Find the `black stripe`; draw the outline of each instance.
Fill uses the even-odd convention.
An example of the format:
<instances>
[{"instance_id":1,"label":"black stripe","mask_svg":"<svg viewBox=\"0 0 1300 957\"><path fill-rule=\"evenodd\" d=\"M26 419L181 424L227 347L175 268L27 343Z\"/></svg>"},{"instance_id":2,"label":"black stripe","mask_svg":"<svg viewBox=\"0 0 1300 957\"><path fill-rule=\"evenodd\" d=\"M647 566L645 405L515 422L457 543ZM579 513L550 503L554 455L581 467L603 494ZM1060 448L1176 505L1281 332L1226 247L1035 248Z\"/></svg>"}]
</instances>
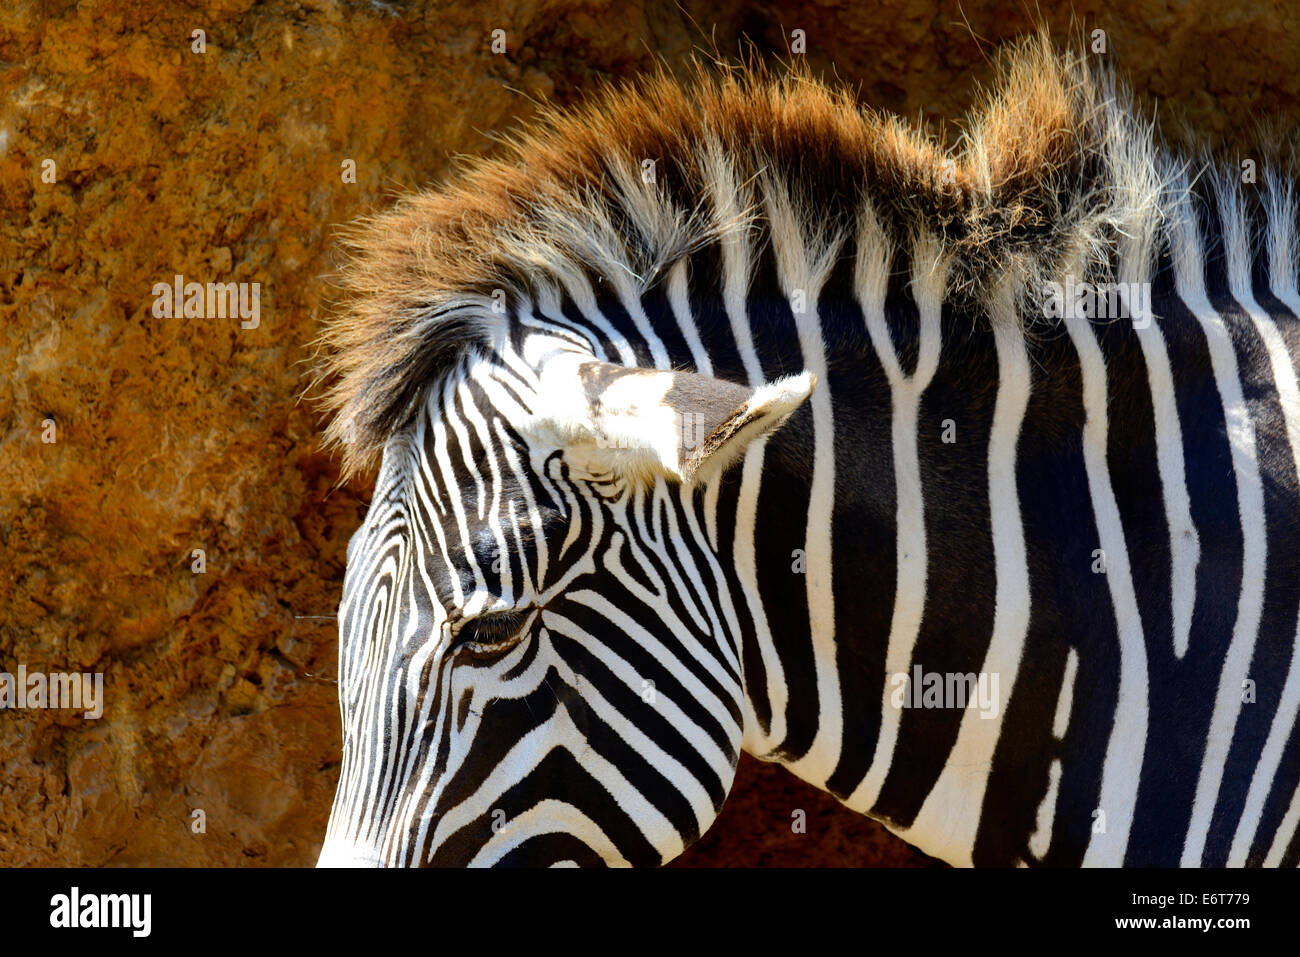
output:
<instances>
[{"instance_id":1,"label":"black stripe","mask_svg":"<svg viewBox=\"0 0 1300 957\"><path fill-rule=\"evenodd\" d=\"M971 390L970 382L998 382L996 350L989 324L946 306L941 316L944 344L933 380L923 394L918 423L918 451L924 494L927 555L926 605L907 677L911 688L912 666L920 666L924 672L979 676L992 638L996 594L995 563L989 509L988 450L996 396L996 389ZM902 708L894 755L908 757L893 763L873 811L898 825L910 826L947 762L966 713L965 708ZM955 442L944 442L945 429L950 430ZM999 682L999 697L1006 691Z\"/></svg>"},{"instance_id":2,"label":"black stripe","mask_svg":"<svg viewBox=\"0 0 1300 957\"><path fill-rule=\"evenodd\" d=\"M1257 634L1248 638L1255 649L1246 674L1226 676L1237 689L1246 679L1255 683L1256 704L1243 704L1237 719L1202 859L1203 866L1224 866L1245 801L1251 777L1271 725L1295 639L1297 615L1300 610L1300 550L1297 546L1295 517L1300 507L1295 495L1297 478L1283 414L1265 347L1248 313L1225 291L1226 277L1210 285L1210 299L1229 329L1238 360L1244 396L1253 426L1263 491L1267 547L1263 607Z\"/></svg>"},{"instance_id":3,"label":"black stripe","mask_svg":"<svg viewBox=\"0 0 1300 957\"><path fill-rule=\"evenodd\" d=\"M1236 619L1243 567L1243 534L1239 518L1236 481L1222 398L1213 372L1208 342L1199 322L1175 292L1172 266L1166 257L1153 277L1152 301L1169 354L1182 441L1189 504L1200 547L1195 596L1186 654L1178 660L1171 644L1148 643L1148 749L1134 812L1133 835L1124 862L1131 866L1178 866L1188 828L1218 685L1222 656Z\"/></svg>"},{"instance_id":4,"label":"black stripe","mask_svg":"<svg viewBox=\"0 0 1300 957\"><path fill-rule=\"evenodd\" d=\"M884 666L891 624L896 573L896 489L892 454L891 399L886 375L867 333L862 309L854 300L852 267L857 251L832 272L818 307L827 341L827 375L835 427L835 509L832 521L832 565L837 643L836 663L842 701L862 703L843 710L843 745L837 766L825 785L830 792L844 799L860 784L869 769L881 723L880 704L884 689Z\"/></svg>"},{"instance_id":5,"label":"black stripe","mask_svg":"<svg viewBox=\"0 0 1300 957\"><path fill-rule=\"evenodd\" d=\"M1117 700L1119 668L1118 636L1107 579L1093 570L1099 544L1082 446L1084 420L1079 357L1062 327L1035 326L1030 347L1031 391L1019 441L1016 475L1030 583L1031 614L1015 686L1011 692L986 789L973 855L975 865L1009 865L1018 859L1033 861L1027 844L1036 827L1037 807L1047 789L1051 758L1060 757L1063 767L1052 840L1042 862L1056 866L1078 866L1089 840L1101 784L1101 773ZM1051 732L1068 652L1073 646L1079 657L1072 716L1064 741L1058 745Z\"/></svg>"},{"instance_id":6,"label":"black stripe","mask_svg":"<svg viewBox=\"0 0 1300 957\"><path fill-rule=\"evenodd\" d=\"M758 498L754 540L757 581L788 693L786 737L774 750L783 760L796 761L811 748L819 723L819 693L817 688L805 578L795 571L796 550L805 549L810 495L810 471L814 442L811 408L806 402L775 435L766 456ZM804 367L795 318L779 284L774 251L767 245L756 262L746 309L755 347L766 381L801 372Z\"/></svg>"}]
</instances>

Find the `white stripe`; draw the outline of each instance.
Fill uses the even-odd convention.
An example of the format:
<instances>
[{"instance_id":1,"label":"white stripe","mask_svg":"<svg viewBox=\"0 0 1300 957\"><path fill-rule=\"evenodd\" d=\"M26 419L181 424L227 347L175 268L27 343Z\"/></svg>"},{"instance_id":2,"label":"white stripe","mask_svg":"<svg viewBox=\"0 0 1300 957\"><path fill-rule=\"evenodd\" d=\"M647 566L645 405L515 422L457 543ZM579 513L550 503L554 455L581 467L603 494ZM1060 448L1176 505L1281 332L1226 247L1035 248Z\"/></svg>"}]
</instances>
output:
<instances>
[{"instance_id":1,"label":"white stripe","mask_svg":"<svg viewBox=\"0 0 1300 957\"><path fill-rule=\"evenodd\" d=\"M714 599L706 590L689 548L681 547L674 499L684 488L675 482L671 488L665 479L659 478L652 487L634 489L632 502L625 512L633 524L628 537L629 545L647 577L652 580L661 600L671 594L676 594L686 609L697 630L706 635L720 635ZM657 554L669 581L665 582L656 569L645 561L642 547L652 550Z\"/></svg>"},{"instance_id":2,"label":"white stripe","mask_svg":"<svg viewBox=\"0 0 1300 957\"><path fill-rule=\"evenodd\" d=\"M1300 828L1300 784L1293 794L1288 810L1274 835L1272 844L1264 860L1264 867L1280 867L1290 841Z\"/></svg>"},{"instance_id":3,"label":"white stripe","mask_svg":"<svg viewBox=\"0 0 1300 957\"><path fill-rule=\"evenodd\" d=\"M673 788L692 805L701 834L716 815L713 800L703 783L669 751L664 750L603 696L594 682L584 680L559 663L561 677L571 686L581 690L584 703L595 717L605 724L656 771L668 779ZM685 748L705 761L718 776L724 787L728 785L734 764L712 735L691 716L699 713L695 709L687 710L672 700L666 689L655 688L653 706L673 729L685 739ZM547 624L573 641L577 641L629 689L640 696L643 676L611 647L562 616L547 614ZM729 715L721 727L733 741L739 729ZM739 689L734 682L727 682L728 687L738 695ZM679 742L672 741L669 748L680 750Z\"/></svg>"},{"instance_id":4,"label":"white stripe","mask_svg":"<svg viewBox=\"0 0 1300 957\"><path fill-rule=\"evenodd\" d=\"M476 590L484 588L484 578L471 545L462 496L459 492L456 472L450 458L448 433L448 421L453 419L450 410L450 398L455 385L449 380L444 389L442 402L444 413L433 425L435 461L442 475L444 487L454 491L450 495L450 507L460 539L460 548L474 575ZM454 575L450 577L456 607L464 607L465 595L458 577ZM453 427L458 432L460 447L464 450L466 437L462 428ZM434 525L441 540L443 523L439 522Z\"/></svg>"},{"instance_id":5,"label":"white stripe","mask_svg":"<svg viewBox=\"0 0 1300 957\"><path fill-rule=\"evenodd\" d=\"M605 351L599 337L590 329L569 320L563 311L560 291L548 284L538 287L536 309L532 310L527 302L519 306L520 320L523 325L544 330L548 338L557 339L566 344L572 343L574 338L581 339L586 345L586 350L601 361L612 361ZM530 357L526 350L524 358L527 363ZM620 351L620 361L626 357ZM568 351L583 351L571 349Z\"/></svg>"},{"instance_id":6,"label":"white stripe","mask_svg":"<svg viewBox=\"0 0 1300 957\"><path fill-rule=\"evenodd\" d=\"M617 290L620 303L628 314L637 330L648 347L653 365L658 369L667 370L671 368L672 364L662 340L656 335L642 305L636 289L623 276L623 281L617 281L613 283Z\"/></svg>"},{"instance_id":7,"label":"white stripe","mask_svg":"<svg viewBox=\"0 0 1300 957\"><path fill-rule=\"evenodd\" d=\"M1100 547L1103 551L1105 573L1115 613L1119 655L1119 683L1115 712L1103 768L1099 809L1105 813L1106 833L1092 833L1083 866L1121 866L1128 845L1147 737L1149 704L1148 669L1144 636L1133 584L1123 525L1110 480L1107 463L1107 370L1090 319L1075 317L1062 320L1079 356L1084 409L1083 454Z\"/></svg>"},{"instance_id":8,"label":"white stripe","mask_svg":"<svg viewBox=\"0 0 1300 957\"><path fill-rule=\"evenodd\" d=\"M1244 867L1253 838L1259 834L1265 802L1281 765L1284 749L1300 712L1300 650L1300 643L1293 642L1292 658L1278 706L1273 716L1268 736L1253 774L1243 811L1234 836L1227 863L1228 867Z\"/></svg>"},{"instance_id":9,"label":"white stripe","mask_svg":"<svg viewBox=\"0 0 1300 957\"><path fill-rule=\"evenodd\" d=\"M668 302L689 349L697 372L704 375L714 375L711 359L701 340L689 299L689 260L683 259L671 268L668 279Z\"/></svg>"},{"instance_id":10,"label":"white stripe","mask_svg":"<svg viewBox=\"0 0 1300 957\"><path fill-rule=\"evenodd\" d=\"M527 839L540 835L556 833L573 835L611 866L630 867L614 843L593 820L572 804L552 799L547 799L539 802L515 818L506 820L504 824L479 851L467 866L477 868L492 867ZM557 862L555 866L577 866L574 862Z\"/></svg>"},{"instance_id":11,"label":"white stripe","mask_svg":"<svg viewBox=\"0 0 1300 957\"><path fill-rule=\"evenodd\" d=\"M564 706L558 704L554 715L543 724L533 729L514 745L500 762L482 781L472 795L449 808L437 822L427 862L447 839L479 816L485 808L490 809L503 794L534 771L540 759L549 751L548 744L558 741L575 742L585 741L585 737ZM582 768L611 795L618 795L618 803L630 823L637 827L651 844L669 859L682 851L680 836L669 820L634 787L614 765L590 747L582 755Z\"/></svg>"},{"instance_id":12,"label":"white stripe","mask_svg":"<svg viewBox=\"0 0 1300 957\"><path fill-rule=\"evenodd\" d=\"M623 564L621 552L623 542L635 554L639 549L632 536L616 530L611 537L610 548L602 555L605 569L619 580L628 592L647 607L657 609L659 618L667 632L675 637L695 661L720 685L726 688L730 683L728 673L715 647L705 647L687 625L670 608L662 607L663 582L658 580L648 562L643 559L639 562L645 574L655 579L656 590L648 590L641 586ZM566 593L566 598L583 603L605 614L629 635L633 633L630 629L642 630L620 609L615 609L604 597L592 591L583 589ZM665 670L678 671L671 666L674 661L686 662L676 656L665 656ZM656 649L659 645L648 633L642 643L648 651L650 641ZM661 550L659 557L661 561L668 562L670 558ZM626 528L623 520L616 520L616 526L621 529Z\"/></svg>"},{"instance_id":13,"label":"white stripe","mask_svg":"<svg viewBox=\"0 0 1300 957\"><path fill-rule=\"evenodd\" d=\"M1067 731L1072 710L1074 684L1077 678L1078 662L1079 658L1077 650L1072 647L1068 649L1066 665L1053 722L1053 736L1059 741L1063 741Z\"/></svg>"},{"instance_id":14,"label":"white stripe","mask_svg":"<svg viewBox=\"0 0 1300 957\"><path fill-rule=\"evenodd\" d=\"M919 404L938 366L942 336L940 322L945 274L936 262L938 243L932 238L919 242L914 250L913 289L919 316L919 355L913 376L903 375L884 314L888 267L867 227L862 234L855 286L871 342L887 376L891 394L893 459L897 500L896 515L896 591L885 662L885 678L881 709L881 726L868 772L849 798L849 807L866 810L874 806L891 765L902 713L891 704L891 675L909 673L922 619L926 595L927 559L923 495L918 450Z\"/></svg>"},{"instance_id":15,"label":"white stripe","mask_svg":"<svg viewBox=\"0 0 1300 957\"><path fill-rule=\"evenodd\" d=\"M764 178L764 197L771 227L771 237L781 289L790 300L802 291L804 310L794 315L804 369L817 377L818 385L809 399L814 429L811 483L805 531L805 579L814 670L819 710L816 732L808 750L796 760L783 762L794 775L822 787L838 765L843 742L843 704L840 691L835 634L831 529L835 499L834 420L825 349L816 302L843 241L838 237L805 236L789 198L789 191Z\"/></svg>"},{"instance_id":16,"label":"white stripe","mask_svg":"<svg viewBox=\"0 0 1300 957\"><path fill-rule=\"evenodd\" d=\"M1227 861L1229 867L1244 867L1250 846L1260 824L1266 798L1280 767L1287 740L1300 713L1300 622L1298 622L1287 674L1266 741L1254 770L1242 814L1238 822ZM1232 294L1248 313L1267 350L1279 401L1284 416L1293 467L1300 476L1300 384L1286 344L1273 319L1265 313L1254 298L1248 273L1234 269L1230 274ZM1300 316L1300 303L1295 294L1293 281L1273 290L1292 313ZM1244 673L1230 674L1224 673L1224 683L1233 685L1238 712L1241 705L1241 681L1248 676ZM1275 279L1283 271L1275 266L1271 273Z\"/></svg>"},{"instance_id":17,"label":"white stripe","mask_svg":"<svg viewBox=\"0 0 1300 957\"><path fill-rule=\"evenodd\" d=\"M404 717L396 706L398 686L394 678L403 673L396 663L407 647L415 631L413 616L407 616L401 635L387 642L359 642L366 650L366 657L355 679L361 690L350 711L350 729L361 731L353 755L356 759L348 773L349 815L352 819L346 829L368 846L376 847L397 808L366 803L367 796L379 793L401 773L397 762L387 761L385 748L373 748L378 729L386 723L388 740L396 740L400 720ZM363 611L369 619L360 629L349 621L348 630L353 636L368 635L373 631L370 621L377 617L386 633L402 626L400 615L405 604L397 589L408 586L412 567L422 559L421 542L416 538L405 508L395 505L390 521L386 525L374 551L385 553L382 567L376 570L376 578L386 577L393 586L382 603L371 602ZM396 535L399 522L410 539L394 559L388 552L389 539ZM415 430L415 442L422 443L426 434L422 421Z\"/></svg>"},{"instance_id":18,"label":"white stripe","mask_svg":"<svg viewBox=\"0 0 1300 957\"><path fill-rule=\"evenodd\" d=\"M1055 813L1060 781L1063 773L1063 767L1059 757L1054 757L1049 767L1049 784L1036 814L1036 828L1029 841L1029 849L1034 856L1040 860L1048 853L1055 820ZM1059 744L1066 734L1072 707L1074 683L1077 677L1078 653L1072 646L1068 652L1066 664L1053 722L1053 735Z\"/></svg>"},{"instance_id":19,"label":"white stripe","mask_svg":"<svg viewBox=\"0 0 1300 957\"><path fill-rule=\"evenodd\" d=\"M1174 656L1181 659L1187 651L1196 596L1196 572L1200 555L1199 536L1191 514L1190 496L1187 485L1182 432L1168 351L1162 330L1151 315L1133 315L1134 324L1147 368L1148 383L1153 406L1157 460L1170 539L1172 637ZM1149 278L1141 260L1134 256L1125 256L1120 267L1121 288L1133 288L1133 283L1146 283Z\"/></svg>"},{"instance_id":20,"label":"white stripe","mask_svg":"<svg viewBox=\"0 0 1300 957\"><path fill-rule=\"evenodd\" d=\"M707 670L725 697L721 697L698 677L695 670L682 665L678 656L663 645L652 632L641 625L623 610L612 605L605 596L586 590L578 590L567 596L574 602L589 608L596 612L621 634L636 642L658 665L663 671L673 674L698 708L704 710L722 729L735 725L730 709L730 689L734 683L716 664ZM559 634L569 636L574 625L563 617L549 611L544 613L544 621ZM639 681L634 688L640 693ZM656 693L662 698L664 694L661 690ZM684 630L679 623L676 628Z\"/></svg>"},{"instance_id":21,"label":"white stripe","mask_svg":"<svg viewBox=\"0 0 1300 957\"><path fill-rule=\"evenodd\" d=\"M763 436L750 443L743 462L736 509L733 549L735 566L755 628L755 639L767 681L767 698L771 708L771 723L766 735L761 734L748 690L745 696L746 714L743 749L761 757L785 740L788 691L759 591L757 580L757 562L754 539L762 471L768 436ZM747 232L740 230L726 233L720 241L723 302L750 387L757 388L764 384L763 372L753 342L747 311L747 298L752 250ZM713 175L707 180L711 192L710 200L720 223L739 217L745 194L734 182L725 161L718 159ZM706 520L715 549L717 540L717 482L711 482L712 498L706 498Z\"/></svg>"},{"instance_id":22,"label":"white stripe","mask_svg":"<svg viewBox=\"0 0 1300 957\"><path fill-rule=\"evenodd\" d=\"M703 498L703 506L705 526L705 533L711 551L716 553L719 547L718 536L718 508L721 483L715 481L707 484Z\"/></svg>"},{"instance_id":23,"label":"white stripe","mask_svg":"<svg viewBox=\"0 0 1300 957\"><path fill-rule=\"evenodd\" d=\"M421 749L423 758L414 786L407 785L403 791L405 807L386 841L396 844L398 866L419 866L413 856L424 846L431 829L439 822L431 816L437 808L446 785L453 779L471 752L470 744L479 731L479 718L486 701L494 697L522 699L542 685L550 663L549 649L542 649L527 670L509 682L495 681L474 688L470 719L461 731L446 722L450 715L445 702L457 700L463 689L455 686L455 669L449 661L440 664L436 687L428 696L444 704L434 720L432 729L424 734L430 748ZM435 782L433 776L437 765L435 749L448 739L447 762ZM509 668L512 661L523 656L524 648L523 643L502 662L503 670ZM549 643L549 633L543 628L536 640ZM422 815L418 822L413 818L427 794ZM437 849L434 844L429 850L429 857ZM478 683L479 677L467 679ZM414 840L407 838L413 830Z\"/></svg>"},{"instance_id":24,"label":"white stripe","mask_svg":"<svg viewBox=\"0 0 1300 957\"><path fill-rule=\"evenodd\" d=\"M1048 786L1037 810L1035 829L1031 835L1028 844L1029 852L1040 861L1047 853L1050 846L1058 794L1063 770L1060 758L1053 758L1049 766L1049 777Z\"/></svg>"},{"instance_id":25,"label":"white stripe","mask_svg":"<svg viewBox=\"0 0 1300 957\"><path fill-rule=\"evenodd\" d=\"M517 451L508 437L501 418L494 421L495 436L500 447L506 451L506 457L524 500L524 507L533 530L542 529L544 520L532 490L528 466L520 460ZM528 568L525 562L525 586L530 594L535 594L543 588L547 577L549 562L549 554L546 536L535 533L532 537L537 555L535 570ZM516 532L518 535L518 522L516 521Z\"/></svg>"},{"instance_id":26,"label":"white stripe","mask_svg":"<svg viewBox=\"0 0 1300 957\"><path fill-rule=\"evenodd\" d=\"M611 342L618 353L620 363L625 366L632 367L637 365L637 358L631 343L614 328L597 306L593 289L585 275L575 270L559 274L565 289L574 305L578 308L586 322L599 331ZM562 312L557 309L554 316L563 316Z\"/></svg>"},{"instance_id":27,"label":"white stripe","mask_svg":"<svg viewBox=\"0 0 1300 957\"><path fill-rule=\"evenodd\" d=\"M720 624L715 624L716 636L729 635L734 637L735 644L725 649L736 672L744 681L743 662L741 656L741 627L733 595L727 584L715 549L702 549L702 554L711 575L707 580L701 572L695 572L696 587L713 596L712 603L706 603L711 621L717 622L720 616L726 620L725 630ZM696 514L691 505L694 493L691 489L679 485L678 492L681 497L681 508L690 538L695 541L701 541L702 536ZM674 521L674 536L678 533ZM692 564L693 571L698 567Z\"/></svg>"},{"instance_id":28,"label":"white stripe","mask_svg":"<svg viewBox=\"0 0 1300 957\"><path fill-rule=\"evenodd\" d=\"M1236 355L1226 325L1205 297L1202 256L1194 216L1182 184L1178 184L1179 196L1172 214L1171 236L1175 269L1176 290L1203 330L1224 412L1235 477L1243 545L1242 574L1236 624L1223 665L1180 864L1186 867L1199 867L1224 770L1233 727L1240 707L1240 680L1244 676L1262 612L1267 547L1262 489L1251 422L1242 390Z\"/></svg>"},{"instance_id":29,"label":"white stripe","mask_svg":"<svg viewBox=\"0 0 1300 957\"><path fill-rule=\"evenodd\" d=\"M995 563L995 611L990 642L982 666L982 673L998 676L1000 701L996 715L988 718L972 707L964 712L957 739L939 777L906 835L909 840L921 839L928 853L937 853L954 865L970 866L988 780L1010 697L1015 685L1030 618L1030 583L1016 475L1017 447L1031 392L1031 372L1023 336L1019 332L1011 289L1004 287L996 298L991 316L999 368L999 382L989 441L988 461L990 517ZM887 704L884 714L899 712Z\"/></svg>"},{"instance_id":30,"label":"white stripe","mask_svg":"<svg viewBox=\"0 0 1300 957\"><path fill-rule=\"evenodd\" d=\"M483 449L487 468L487 484L490 488L490 496L485 495L483 479L484 471L482 462L473 462L468 455L470 447L467 442L464 446L466 468L473 470L480 495L479 518L484 519L486 497L486 520L493 537L495 551L494 562L500 570L500 598L506 605L511 605L522 596L527 584L521 581L517 589L513 578L512 563L508 560L513 547L508 540L500 518L502 511L502 477L498 454L502 449L487 421L477 407L467 381L463 381L458 388L465 420L473 429L477 440ZM489 379L490 363L479 362L469 375L481 389ZM474 613L480 609L466 607L465 612Z\"/></svg>"}]
</instances>

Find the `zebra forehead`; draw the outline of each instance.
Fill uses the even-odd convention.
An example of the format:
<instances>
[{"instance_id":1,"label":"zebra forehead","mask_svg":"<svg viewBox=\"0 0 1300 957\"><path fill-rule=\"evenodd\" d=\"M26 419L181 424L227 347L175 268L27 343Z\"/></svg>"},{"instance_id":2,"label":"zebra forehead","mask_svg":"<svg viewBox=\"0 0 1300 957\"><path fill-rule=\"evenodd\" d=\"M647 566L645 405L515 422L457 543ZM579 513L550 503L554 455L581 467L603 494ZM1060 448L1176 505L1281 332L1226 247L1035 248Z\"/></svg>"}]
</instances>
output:
<instances>
[{"instance_id":1,"label":"zebra forehead","mask_svg":"<svg viewBox=\"0 0 1300 957\"><path fill-rule=\"evenodd\" d=\"M1005 50L997 78L965 119L960 144L947 150L930 131L860 106L847 87L826 85L797 65L778 75L761 66L697 65L685 81L661 71L571 109L548 108L514 136L498 158L471 160L448 184L404 197L391 209L354 225L344 238L351 260L340 276L341 307L322 332L318 380L332 383L322 395L332 418L325 438L343 449L345 471L372 466L389 435L412 416L420 397L469 349L492 350L520 318L501 304L567 285L574 276L604 276L619 295L638 296L691 252L742 233L760 242L793 223L807 240L827 249L846 236L895 249L923 239L948 263L943 294L979 296L1010 275L1025 289L1094 251L1113 234L1153 236L1165 184L1152 124L1139 120L1111 79L1077 53L1059 52L1042 32Z\"/></svg>"}]
</instances>

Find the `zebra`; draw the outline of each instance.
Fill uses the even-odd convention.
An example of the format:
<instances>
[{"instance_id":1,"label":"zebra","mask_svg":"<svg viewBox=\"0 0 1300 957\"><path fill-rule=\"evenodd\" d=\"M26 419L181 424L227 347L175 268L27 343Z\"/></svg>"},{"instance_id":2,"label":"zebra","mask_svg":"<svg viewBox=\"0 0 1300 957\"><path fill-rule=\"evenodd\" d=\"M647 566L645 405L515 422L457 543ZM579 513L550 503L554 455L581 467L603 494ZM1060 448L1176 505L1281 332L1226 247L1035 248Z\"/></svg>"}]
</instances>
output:
<instances>
[{"instance_id":1,"label":"zebra","mask_svg":"<svg viewBox=\"0 0 1300 957\"><path fill-rule=\"evenodd\" d=\"M960 866L1294 866L1300 856L1300 655L1296 654L1300 585L1300 304L1294 162L1281 145L1231 165L1196 146L1171 147L1110 71L1038 34L1010 45L956 145L870 109L801 68L699 66L683 80L662 71L568 109L548 108L492 158L474 159L445 186L410 195L350 231L340 306L322 335L329 441L341 450L345 475L378 468L373 502L350 543L339 615L343 758L321 866L656 866L677 857L710 826L728 794L741 750L785 768L941 860Z\"/></svg>"}]
</instances>

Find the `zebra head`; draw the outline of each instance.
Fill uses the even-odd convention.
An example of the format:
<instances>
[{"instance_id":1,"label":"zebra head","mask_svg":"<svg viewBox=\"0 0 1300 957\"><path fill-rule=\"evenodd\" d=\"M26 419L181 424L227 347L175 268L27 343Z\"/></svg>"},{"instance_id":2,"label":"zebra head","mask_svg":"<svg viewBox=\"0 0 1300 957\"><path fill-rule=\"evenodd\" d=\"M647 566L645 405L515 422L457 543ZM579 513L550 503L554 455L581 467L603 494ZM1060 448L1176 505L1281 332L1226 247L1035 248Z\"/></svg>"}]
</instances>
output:
<instances>
[{"instance_id":1,"label":"zebra head","mask_svg":"<svg viewBox=\"0 0 1300 957\"><path fill-rule=\"evenodd\" d=\"M387 442L370 513L351 541L339 621L344 758L321 865L451 865L658 864L676 856L710 825L730 788L740 749L744 720L738 630L744 607L734 570L712 544L704 499L712 480L752 442L779 426L810 395L815 383L807 372L756 389L693 372L630 368L605 361L570 335L541 333L465 356L426 394L414 418Z\"/></svg>"}]
</instances>

